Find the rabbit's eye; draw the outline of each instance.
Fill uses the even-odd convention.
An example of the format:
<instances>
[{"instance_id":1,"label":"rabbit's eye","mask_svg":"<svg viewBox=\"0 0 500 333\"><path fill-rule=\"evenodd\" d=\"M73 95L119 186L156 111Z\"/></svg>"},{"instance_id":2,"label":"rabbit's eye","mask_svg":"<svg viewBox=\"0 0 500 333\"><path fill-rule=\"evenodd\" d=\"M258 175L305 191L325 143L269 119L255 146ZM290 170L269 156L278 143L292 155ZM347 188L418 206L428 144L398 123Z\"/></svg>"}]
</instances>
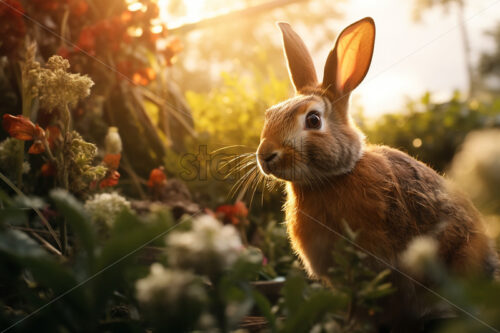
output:
<instances>
[{"instance_id":1,"label":"rabbit's eye","mask_svg":"<svg viewBox=\"0 0 500 333\"><path fill-rule=\"evenodd\" d=\"M306 115L305 124L307 129L319 129L321 126L321 119L320 115L318 111L311 111Z\"/></svg>"}]
</instances>

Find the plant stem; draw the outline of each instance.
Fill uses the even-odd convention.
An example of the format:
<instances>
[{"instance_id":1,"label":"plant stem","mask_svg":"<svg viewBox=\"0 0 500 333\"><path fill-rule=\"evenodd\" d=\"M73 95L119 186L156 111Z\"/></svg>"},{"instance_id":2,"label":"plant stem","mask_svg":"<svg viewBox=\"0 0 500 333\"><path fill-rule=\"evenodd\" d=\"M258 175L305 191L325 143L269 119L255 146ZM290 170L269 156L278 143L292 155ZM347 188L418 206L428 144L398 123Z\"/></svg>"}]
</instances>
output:
<instances>
[{"instance_id":1,"label":"plant stem","mask_svg":"<svg viewBox=\"0 0 500 333\"><path fill-rule=\"evenodd\" d=\"M66 152L71 139L70 135L71 131L71 114L67 104L65 104L64 108L61 113L61 117L63 122L63 145L62 150L60 156L59 162L60 182L63 188L67 191L69 191L69 175L68 164L66 160L65 152ZM66 254L67 248L67 222L65 217L60 225L60 231L62 246L61 250L63 254Z\"/></svg>"},{"instance_id":2,"label":"plant stem","mask_svg":"<svg viewBox=\"0 0 500 333\"><path fill-rule=\"evenodd\" d=\"M37 208L33 207L31 207L36 213L38 215L42 222L48 230L60 249L62 249L61 241L59 239L57 235L52 227L45 217ZM0 171L0 179L2 179L10 188L16 192L19 196L26 197L26 195L17 187L2 173Z\"/></svg>"}]
</instances>

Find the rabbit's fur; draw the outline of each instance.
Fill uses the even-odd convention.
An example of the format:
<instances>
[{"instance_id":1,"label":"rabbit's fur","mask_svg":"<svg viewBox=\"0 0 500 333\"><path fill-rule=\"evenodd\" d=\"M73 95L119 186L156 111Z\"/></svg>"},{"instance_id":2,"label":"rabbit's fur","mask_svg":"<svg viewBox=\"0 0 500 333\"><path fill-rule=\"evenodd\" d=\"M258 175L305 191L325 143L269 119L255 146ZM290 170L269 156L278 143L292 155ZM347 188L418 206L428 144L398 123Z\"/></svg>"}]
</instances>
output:
<instances>
[{"instance_id":1,"label":"rabbit's fur","mask_svg":"<svg viewBox=\"0 0 500 333\"><path fill-rule=\"evenodd\" d=\"M318 83L311 58L303 42L288 24L280 23L290 75L296 90L296 96L267 110L257 157L262 172L287 182L286 220L288 233L293 247L311 276L327 280L327 269L333 265L332 253L338 233L342 232L343 221L347 222L351 229L359 231L358 243L362 248L398 269L402 269L401 255L413 238L424 235L435 238L439 242L438 258L453 271L493 274L498 265L497 256L484 233L480 215L469 200L452 188L447 181L430 168L400 151L384 146L365 145L363 133L353 124L348 112L349 93L363 80L370 65L375 35L375 27L372 18L365 18L346 28L339 37L326 62L323 83ZM393 282L398 289L398 305L386 311L393 323L420 319L431 311L419 299L416 285L393 272ZM315 112L321 120L321 126L311 129L304 118ZM388 268L375 259L371 259L373 267Z\"/></svg>"}]
</instances>

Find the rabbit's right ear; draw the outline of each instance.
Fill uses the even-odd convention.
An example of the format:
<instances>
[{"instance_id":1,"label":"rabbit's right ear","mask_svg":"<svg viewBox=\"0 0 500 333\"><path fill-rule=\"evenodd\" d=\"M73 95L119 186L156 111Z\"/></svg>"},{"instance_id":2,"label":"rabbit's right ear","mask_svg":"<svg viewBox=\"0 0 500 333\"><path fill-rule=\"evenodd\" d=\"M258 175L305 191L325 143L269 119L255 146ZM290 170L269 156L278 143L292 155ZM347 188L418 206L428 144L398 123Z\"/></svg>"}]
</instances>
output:
<instances>
[{"instance_id":1,"label":"rabbit's right ear","mask_svg":"<svg viewBox=\"0 0 500 333\"><path fill-rule=\"evenodd\" d=\"M331 91L337 96L341 96L348 95L352 90L358 86L366 75L370 65L373 53L375 36L375 25L372 18L367 17L350 25L341 32L333 49L328 56L325 66L324 72L323 87Z\"/></svg>"},{"instance_id":2,"label":"rabbit's right ear","mask_svg":"<svg viewBox=\"0 0 500 333\"><path fill-rule=\"evenodd\" d=\"M278 25L282 32L284 50L288 65L289 74L295 88L295 91L298 92L304 88L309 87L316 87L318 84L316 73L312 59L304 43L300 37L291 27L288 23L279 22Z\"/></svg>"}]
</instances>

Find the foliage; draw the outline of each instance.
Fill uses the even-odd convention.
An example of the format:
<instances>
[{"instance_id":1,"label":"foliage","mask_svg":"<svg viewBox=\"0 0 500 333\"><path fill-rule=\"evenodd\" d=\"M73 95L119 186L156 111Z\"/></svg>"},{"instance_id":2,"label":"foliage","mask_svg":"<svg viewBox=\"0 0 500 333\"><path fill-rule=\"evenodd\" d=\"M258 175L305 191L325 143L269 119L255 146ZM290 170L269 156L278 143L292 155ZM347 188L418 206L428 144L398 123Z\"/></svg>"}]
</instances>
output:
<instances>
[{"instance_id":1,"label":"foliage","mask_svg":"<svg viewBox=\"0 0 500 333\"><path fill-rule=\"evenodd\" d=\"M364 120L360 124L371 143L384 144L404 151L428 164L437 170L443 172L447 167L468 132L479 129L500 126L500 99L490 102L480 103L475 100L468 102L461 99L460 94L456 93L447 103L436 103L432 101L432 95L428 92L419 100L409 102L404 113L392 113L383 115L371 124Z\"/></svg>"},{"instance_id":2,"label":"foliage","mask_svg":"<svg viewBox=\"0 0 500 333\"><path fill-rule=\"evenodd\" d=\"M295 268L290 270L282 291L282 297L275 308L267 316L273 331L278 332L371 332L374 328L374 321L365 319L372 317L381 310L377 305L377 301L390 294L394 291L390 284L385 281L389 273L389 269L377 273L368 267L365 262L366 254L355 247L357 235L347 227L344 238L339 240L334 252L335 264L329 271L329 284L331 288L327 288L317 283L308 283L302 270ZM266 308L261 304L261 308Z\"/></svg>"},{"instance_id":3,"label":"foliage","mask_svg":"<svg viewBox=\"0 0 500 333\"><path fill-rule=\"evenodd\" d=\"M496 47L493 51L489 52L482 53L479 63L479 69L480 73L487 77L500 77L500 23L497 22L496 27L493 29L487 32L487 35L493 39Z\"/></svg>"},{"instance_id":4,"label":"foliage","mask_svg":"<svg viewBox=\"0 0 500 333\"><path fill-rule=\"evenodd\" d=\"M176 105L182 104L182 99L171 82L165 82L164 78L176 55L182 49L180 41L167 33L165 24L159 20L159 10L156 1L135 1L115 0L102 2L82 0L46 1L24 1L12 0L1 3L0 14L0 30L13 37L8 43L0 46L1 68L0 72L2 113L21 114L44 127L53 121L51 114L59 99L65 100L58 108L70 107L72 124L85 140L101 144L108 126L117 126L120 132L132 131L144 134L135 138L137 145L125 138L125 154L140 156L141 164L135 159L123 158L129 173L136 181L135 172L146 176L150 169L160 164L168 143L173 141L173 135L177 135L175 141L181 142L192 126L189 110ZM67 72L70 61L72 71L89 75L95 83L91 99L78 102L78 94L89 90L75 85L84 82L76 80L77 74ZM48 59L47 68L36 67L35 53L37 58ZM36 43L26 52L24 46L32 41ZM142 192L135 181L135 196ZM62 84L68 89L62 90L56 88Z\"/></svg>"},{"instance_id":5,"label":"foliage","mask_svg":"<svg viewBox=\"0 0 500 333\"><path fill-rule=\"evenodd\" d=\"M15 332L35 329L45 331L137 331L174 329L179 332L195 329L228 331L238 327L243 317L250 312L254 304L268 318L271 330L280 332L305 331L319 325L335 324L347 331L361 327L354 320L351 311L355 305L368 311L375 309L373 300L386 295L391 289L383 282L386 272L375 274L363 264L364 255L341 241L335 255L341 267L360 274L349 275L354 279L347 279L337 270L332 271L333 291L316 283L310 284L298 270L292 270L282 291L283 297L274 309L269 301L252 287L251 281L258 277L263 258L259 250L251 247L243 248L237 232L232 225L223 225L211 216L186 217L176 223L168 212L138 216L125 207L109 226L109 233L104 238L93 225L88 212L80 202L64 190L53 190L50 195L50 207L56 209L67 218L74 233L74 256L70 262L49 254L20 228L12 227L12 221L30 220L20 201L6 200L0 215L0 259L3 267L9 267L10 274L0 276L2 300L0 325ZM149 270L146 258L153 245L159 250Z\"/></svg>"}]
</instances>

